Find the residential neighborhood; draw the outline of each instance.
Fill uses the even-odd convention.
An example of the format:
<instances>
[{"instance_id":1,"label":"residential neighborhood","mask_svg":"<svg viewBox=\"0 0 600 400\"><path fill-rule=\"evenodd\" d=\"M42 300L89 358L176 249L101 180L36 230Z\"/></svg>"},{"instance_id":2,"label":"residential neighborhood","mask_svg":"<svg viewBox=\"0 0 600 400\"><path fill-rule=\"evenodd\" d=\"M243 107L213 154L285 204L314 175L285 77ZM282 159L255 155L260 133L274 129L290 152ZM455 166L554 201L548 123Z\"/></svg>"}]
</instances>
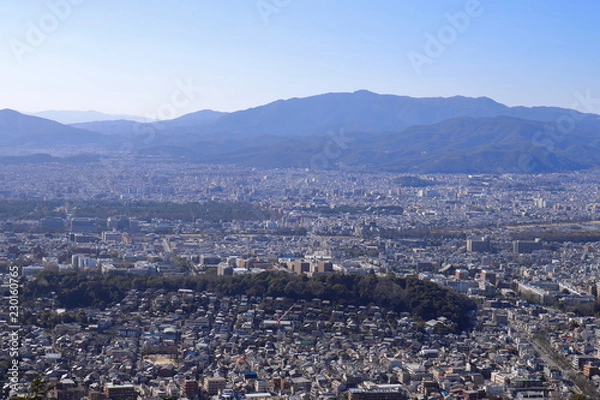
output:
<instances>
[{"instance_id":1,"label":"residential neighborhood","mask_svg":"<svg viewBox=\"0 0 600 400\"><path fill-rule=\"evenodd\" d=\"M139 175L113 176L106 184L90 178L83 167L76 175L60 174L66 182L44 179L14 186L5 175L3 202L22 197L64 202L62 207L38 218L4 218L0 240L0 262L6 296L1 305L6 324L2 352L7 372L13 349L18 355L18 385L5 384L4 397L24 394L37 376L47 382L51 399L80 399L243 398L252 399L562 399L579 392L594 399L600 382L599 325L595 317L600 268L599 201L596 175L572 174L568 176L452 175L417 176L286 170L232 170L211 166L203 170L168 168L145 177L139 164ZM254 293L230 295L178 287L131 289L104 307L77 307L79 298L52 292L47 297L23 298L31 284L39 288L45 276L66 274L92 280L104 276L132 281L144 279L229 279L266 274L312 277L336 275L416 278L468 297L477 304L468 329L460 330L444 315L424 321L411 312L396 312L371 303L357 306L330 299L298 299ZM245 219L186 218L174 220L122 214L118 205L138 202L250 203L265 212ZM80 215L77 205L100 200L114 202L115 211L108 216ZM12 271L19 271L19 323L10 320ZM10 332L18 325L18 348L11 348Z\"/></svg>"}]
</instances>

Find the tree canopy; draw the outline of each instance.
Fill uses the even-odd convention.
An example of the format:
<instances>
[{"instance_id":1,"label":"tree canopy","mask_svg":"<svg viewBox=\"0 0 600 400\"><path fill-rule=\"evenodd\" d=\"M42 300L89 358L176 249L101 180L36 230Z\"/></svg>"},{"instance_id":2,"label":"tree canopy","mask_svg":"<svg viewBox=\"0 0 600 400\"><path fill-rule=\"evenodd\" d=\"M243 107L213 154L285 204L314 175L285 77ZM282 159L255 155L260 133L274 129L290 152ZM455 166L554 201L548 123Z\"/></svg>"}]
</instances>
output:
<instances>
[{"instance_id":1,"label":"tree canopy","mask_svg":"<svg viewBox=\"0 0 600 400\"><path fill-rule=\"evenodd\" d=\"M25 297L30 299L46 297L53 291L56 295L57 306L69 309L85 307L104 308L120 302L130 290L163 289L169 291L176 291L181 288L191 289L197 292L207 291L226 296L244 295L260 297L282 297L294 300L310 300L317 298L330 301L335 304L363 306L375 305L396 312L407 312L419 319L426 320L443 316L451 320L461 330L469 328L470 312L477 307L472 300L449 289L427 281L420 280L415 277L386 277L333 274L320 275L309 277L278 271L230 277L220 276L166 277L162 276L92 275L72 272L66 273L42 273L25 287Z\"/></svg>"}]
</instances>

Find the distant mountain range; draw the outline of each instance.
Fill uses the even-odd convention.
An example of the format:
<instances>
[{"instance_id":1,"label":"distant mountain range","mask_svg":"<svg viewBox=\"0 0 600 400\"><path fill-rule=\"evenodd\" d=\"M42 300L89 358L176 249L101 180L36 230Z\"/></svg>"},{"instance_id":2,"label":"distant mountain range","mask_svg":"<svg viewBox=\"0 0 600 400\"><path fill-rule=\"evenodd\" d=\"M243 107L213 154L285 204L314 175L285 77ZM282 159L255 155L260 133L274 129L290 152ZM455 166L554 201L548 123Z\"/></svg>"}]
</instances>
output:
<instances>
[{"instance_id":1,"label":"distant mountain range","mask_svg":"<svg viewBox=\"0 0 600 400\"><path fill-rule=\"evenodd\" d=\"M68 126L46 119L22 114L13 110L5 109L0 111L0 145L15 147L34 147L38 148L44 146L49 148L66 145L97 144L107 144L106 136L99 133Z\"/></svg>"},{"instance_id":2,"label":"distant mountain range","mask_svg":"<svg viewBox=\"0 0 600 400\"><path fill-rule=\"evenodd\" d=\"M151 118L129 115L117 115L107 114L91 110L87 111L66 111L49 110L33 113L25 113L27 114L55 121L64 124L70 124L86 122L99 121L119 120L119 119L136 121L139 122L152 122Z\"/></svg>"},{"instance_id":3,"label":"distant mountain range","mask_svg":"<svg viewBox=\"0 0 600 400\"><path fill-rule=\"evenodd\" d=\"M210 110L202 110L194 113L187 114L172 120L158 121L142 123L143 122L124 119L95 121L71 124L71 126L109 135L117 135L126 136L135 135L145 131L167 131L169 135L178 132L190 130L192 131L199 127L203 127L214 122L227 113Z\"/></svg>"},{"instance_id":4,"label":"distant mountain range","mask_svg":"<svg viewBox=\"0 0 600 400\"><path fill-rule=\"evenodd\" d=\"M391 95L382 95L363 90L352 93L335 93L277 101L261 106L231 113L203 110L169 121L147 122L118 119L65 125L7 110L0 110L0 145L28 148L52 147L78 143L96 145L98 154L125 148L139 155L159 155L196 162L227 163L260 167L340 168L405 172L493 173L516 172L553 172L585 169L600 166L600 116L557 107L509 107L485 97L415 98Z\"/></svg>"}]
</instances>

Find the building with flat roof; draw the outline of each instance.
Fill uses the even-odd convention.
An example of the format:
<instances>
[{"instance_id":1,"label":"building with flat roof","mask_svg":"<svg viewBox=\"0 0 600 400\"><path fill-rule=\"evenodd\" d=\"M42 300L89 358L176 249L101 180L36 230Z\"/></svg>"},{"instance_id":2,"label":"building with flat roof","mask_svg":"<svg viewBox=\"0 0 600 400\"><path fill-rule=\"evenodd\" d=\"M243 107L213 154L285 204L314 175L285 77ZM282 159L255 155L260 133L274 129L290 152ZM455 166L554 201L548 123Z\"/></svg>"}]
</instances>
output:
<instances>
[{"instance_id":1,"label":"building with flat roof","mask_svg":"<svg viewBox=\"0 0 600 400\"><path fill-rule=\"evenodd\" d=\"M481 239L468 239L466 243L467 251L472 252L486 252L490 250L490 244L489 239L483 238Z\"/></svg>"},{"instance_id":2,"label":"building with flat roof","mask_svg":"<svg viewBox=\"0 0 600 400\"><path fill-rule=\"evenodd\" d=\"M208 377L204 379L204 389L208 395L216 395L226 387L226 379L222 377Z\"/></svg>"},{"instance_id":3,"label":"building with flat roof","mask_svg":"<svg viewBox=\"0 0 600 400\"><path fill-rule=\"evenodd\" d=\"M520 254L528 253L532 253L534 251L538 251L543 249L541 239L537 239L534 241L529 241L517 240L513 241L513 253Z\"/></svg>"},{"instance_id":4,"label":"building with flat roof","mask_svg":"<svg viewBox=\"0 0 600 400\"><path fill-rule=\"evenodd\" d=\"M133 384L127 384L107 383L105 387L105 395L108 400L137 400L138 394Z\"/></svg>"},{"instance_id":5,"label":"building with flat roof","mask_svg":"<svg viewBox=\"0 0 600 400\"><path fill-rule=\"evenodd\" d=\"M349 396L349 400L406 400L408 397L402 392L396 389L386 388L387 389L380 388L366 389L352 388L348 390Z\"/></svg>"}]
</instances>

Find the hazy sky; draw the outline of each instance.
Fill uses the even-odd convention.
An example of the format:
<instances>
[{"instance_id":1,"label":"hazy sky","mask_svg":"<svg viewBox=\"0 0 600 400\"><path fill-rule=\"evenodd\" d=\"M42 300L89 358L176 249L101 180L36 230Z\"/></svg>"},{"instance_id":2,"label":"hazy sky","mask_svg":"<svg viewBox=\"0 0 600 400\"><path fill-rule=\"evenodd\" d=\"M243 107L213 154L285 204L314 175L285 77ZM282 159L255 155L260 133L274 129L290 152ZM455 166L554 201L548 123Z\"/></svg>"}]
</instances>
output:
<instances>
[{"instance_id":1,"label":"hazy sky","mask_svg":"<svg viewBox=\"0 0 600 400\"><path fill-rule=\"evenodd\" d=\"M414 96L487 96L509 105L551 105L572 107L578 93L589 92L600 99L600 24L600 3L596 0L567 1L499 0L440 1L396 0L3 0L0 4L0 107L28 111L55 109L96 110L111 113L126 113L146 116L180 114L206 108L229 111L252 107L282 98L301 97L322 93L366 89L377 92Z\"/></svg>"}]
</instances>

